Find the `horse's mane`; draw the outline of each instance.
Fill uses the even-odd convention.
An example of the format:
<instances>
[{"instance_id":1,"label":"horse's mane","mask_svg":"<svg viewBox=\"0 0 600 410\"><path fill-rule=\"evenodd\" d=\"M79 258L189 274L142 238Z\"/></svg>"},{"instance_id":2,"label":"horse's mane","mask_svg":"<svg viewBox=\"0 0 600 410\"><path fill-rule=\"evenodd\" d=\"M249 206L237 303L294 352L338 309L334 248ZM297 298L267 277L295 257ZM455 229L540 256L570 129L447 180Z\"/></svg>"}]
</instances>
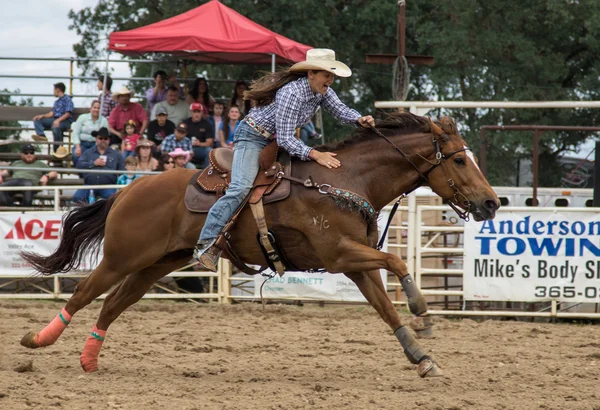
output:
<instances>
[{"instance_id":1,"label":"horse's mane","mask_svg":"<svg viewBox=\"0 0 600 410\"><path fill-rule=\"evenodd\" d=\"M424 133L432 131L428 117L417 116L409 112L402 112L400 113L393 113L383 120L376 121L376 129L384 135L388 136L398 134ZM319 151L337 151L346 147L362 142L381 138L370 128L362 128L362 127L344 140L336 143L315 146L313 148Z\"/></svg>"}]
</instances>

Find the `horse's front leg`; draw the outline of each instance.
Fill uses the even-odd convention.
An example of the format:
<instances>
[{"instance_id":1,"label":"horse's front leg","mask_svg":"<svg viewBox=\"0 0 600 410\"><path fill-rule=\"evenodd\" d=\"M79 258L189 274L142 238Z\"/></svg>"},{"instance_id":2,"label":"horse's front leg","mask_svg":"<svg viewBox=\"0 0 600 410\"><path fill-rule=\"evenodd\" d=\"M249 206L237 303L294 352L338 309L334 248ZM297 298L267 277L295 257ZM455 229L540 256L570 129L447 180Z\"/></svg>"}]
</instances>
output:
<instances>
[{"instance_id":1,"label":"horse's front leg","mask_svg":"<svg viewBox=\"0 0 600 410\"><path fill-rule=\"evenodd\" d=\"M366 272L357 272L345 273L358 287L361 292L382 318L391 328L404 349L405 354L411 363L418 365L417 369L418 373L421 377L434 377L443 375L435 361L422 350L417 341L406 327L402 325L401 320L397 312L388 296L382 281L378 270Z\"/></svg>"},{"instance_id":2,"label":"horse's front leg","mask_svg":"<svg viewBox=\"0 0 600 410\"><path fill-rule=\"evenodd\" d=\"M329 272L363 272L381 269L385 269L393 273L399 280L407 296L409 309L415 316L411 321L410 325L416 332L418 337L430 337L432 333L433 320L427 313L427 304L425 300L408 271L407 266L402 259L395 255L379 251L366 245L357 242L350 239L344 238L339 243L335 257L329 258L329 262L325 266Z\"/></svg>"}]
</instances>

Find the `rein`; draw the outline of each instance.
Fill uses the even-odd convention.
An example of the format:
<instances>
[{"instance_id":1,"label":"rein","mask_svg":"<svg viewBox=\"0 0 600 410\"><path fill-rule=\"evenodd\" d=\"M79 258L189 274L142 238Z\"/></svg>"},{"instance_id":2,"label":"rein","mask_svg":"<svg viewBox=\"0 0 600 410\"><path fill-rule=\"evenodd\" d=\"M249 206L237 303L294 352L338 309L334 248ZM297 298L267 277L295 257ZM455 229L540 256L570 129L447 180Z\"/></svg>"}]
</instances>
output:
<instances>
[{"instance_id":1,"label":"rein","mask_svg":"<svg viewBox=\"0 0 600 410\"><path fill-rule=\"evenodd\" d=\"M394 205L391 211L385 228L376 248L378 250L382 249L389 227L399 205L401 200L420 186L422 182L428 183L428 176L437 166L441 165L445 169L444 163L457 153L469 150L471 149L467 147L453 152L447 155L442 153L438 141L433 137L433 143L435 150L435 163L423 157L422 158L433 166L423 174L411 159L396 145L387 137L376 128L375 126L371 125L371 129L380 137L382 138L401 154L408 163L412 165L416 172L420 175L421 179L409 190L400 196ZM467 197L460 191L451 178L446 181L454 192L453 200L448 201L449 206L455 211L460 218L466 221L470 221L469 212L471 204ZM460 205L462 202L466 208Z\"/></svg>"}]
</instances>

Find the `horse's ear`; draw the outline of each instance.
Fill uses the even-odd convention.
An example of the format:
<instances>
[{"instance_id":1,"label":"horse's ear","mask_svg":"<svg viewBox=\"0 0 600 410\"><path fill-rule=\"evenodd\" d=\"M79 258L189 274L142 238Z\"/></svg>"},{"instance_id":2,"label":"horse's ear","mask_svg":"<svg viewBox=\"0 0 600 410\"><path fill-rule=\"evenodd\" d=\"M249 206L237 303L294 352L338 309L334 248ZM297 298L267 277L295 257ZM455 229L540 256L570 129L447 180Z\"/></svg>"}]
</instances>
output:
<instances>
[{"instance_id":1,"label":"horse's ear","mask_svg":"<svg viewBox=\"0 0 600 410\"><path fill-rule=\"evenodd\" d=\"M429 119L431 131L434 135L436 137L440 137L444 132L441 128L430 119Z\"/></svg>"},{"instance_id":2,"label":"horse's ear","mask_svg":"<svg viewBox=\"0 0 600 410\"><path fill-rule=\"evenodd\" d=\"M455 124L452 118L447 116L445 116L440 119L441 128L443 132L449 135L454 135L457 133L457 129Z\"/></svg>"}]
</instances>

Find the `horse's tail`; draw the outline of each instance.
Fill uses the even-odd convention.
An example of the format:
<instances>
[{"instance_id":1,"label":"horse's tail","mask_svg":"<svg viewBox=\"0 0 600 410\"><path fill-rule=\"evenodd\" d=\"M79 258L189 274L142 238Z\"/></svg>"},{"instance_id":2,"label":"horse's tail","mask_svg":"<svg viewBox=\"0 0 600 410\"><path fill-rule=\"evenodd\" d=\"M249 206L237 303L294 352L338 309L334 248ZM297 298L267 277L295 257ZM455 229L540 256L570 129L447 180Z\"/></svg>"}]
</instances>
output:
<instances>
[{"instance_id":1,"label":"horse's tail","mask_svg":"<svg viewBox=\"0 0 600 410\"><path fill-rule=\"evenodd\" d=\"M92 204L80 207L69 212L63 217L61 242L55 252L48 256L42 256L38 254L29 252L21 252L21 256L36 270L43 275L48 275L56 273L65 273L79 267L81 262L89 251L97 258L99 251L99 245L104 237L106 220L111 208L121 191L119 191L106 200L101 199Z\"/></svg>"}]
</instances>

